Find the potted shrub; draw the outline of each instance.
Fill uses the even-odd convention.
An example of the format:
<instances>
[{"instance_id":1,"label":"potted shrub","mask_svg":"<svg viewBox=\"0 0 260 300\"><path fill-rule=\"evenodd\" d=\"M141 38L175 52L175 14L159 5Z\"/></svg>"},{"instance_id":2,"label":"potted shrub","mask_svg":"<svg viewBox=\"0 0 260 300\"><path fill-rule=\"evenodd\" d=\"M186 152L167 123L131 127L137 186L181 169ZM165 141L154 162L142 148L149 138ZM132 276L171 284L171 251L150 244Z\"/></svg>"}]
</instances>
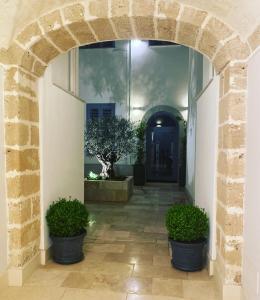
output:
<instances>
[{"instance_id":1,"label":"potted shrub","mask_svg":"<svg viewBox=\"0 0 260 300\"><path fill-rule=\"evenodd\" d=\"M166 225L168 232L169 240L172 250L172 265L178 269L191 272L201 270L205 264L207 239L209 228L209 222L208 217L204 209L188 204L176 204L168 210L166 217Z\"/></svg>"},{"instance_id":2,"label":"potted shrub","mask_svg":"<svg viewBox=\"0 0 260 300\"><path fill-rule=\"evenodd\" d=\"M49 234L52 241L52 250L53 260L58 263L63 264L72 264L80 261L85 257L82 250L83 246L83 241L86 234L86 227L88 224L88 220L89 214L85 206L79 200L75 199L74 200L62 198L57 201L52 203L49 208L46 215L47 224L49 229Z\"/></svg>"},{"instance_id":3,"label":"potted shrub","mask_svg":"<svg viewBox=\"0 0 260 300\"><path fill-rule=\"evenodd\" d=\"M137 127L136 130L137 145L136 148L136 161L133 167L134 179L134 184L137 186L141 186L145 185L146 179L146 172L144 162L144 146L146 127L146 123L142 121L141 121Z\"/></svg>"}]
</instances>

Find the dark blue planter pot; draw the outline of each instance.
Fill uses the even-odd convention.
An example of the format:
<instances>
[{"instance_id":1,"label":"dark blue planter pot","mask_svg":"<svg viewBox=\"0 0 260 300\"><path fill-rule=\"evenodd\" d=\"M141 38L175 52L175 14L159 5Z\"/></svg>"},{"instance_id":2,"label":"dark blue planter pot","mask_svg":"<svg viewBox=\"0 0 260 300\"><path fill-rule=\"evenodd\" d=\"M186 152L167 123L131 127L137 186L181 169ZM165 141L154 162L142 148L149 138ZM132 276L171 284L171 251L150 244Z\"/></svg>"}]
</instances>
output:
<instances>
[{"instance_id":1,"label":"dark blue planter pot","mask_svg":"<svg viewBox=\"0 0 260 300\"><path fill-rule=\"evenodd\" d=\"M171 262L173 267L180 270L188 272L193 272L201 270L204 268L206 260L206 251L207 241L206 239L190 243L182 242L175 241L171 239L169 239L170 245L171 243L172 253L172 258Z\"/></svg>"},{"instance_id":2,"label":"dark blue planter pot","mask_svg":"<svg viewBox=\"0 0 260 300\"><path fill-rule=\"evenodd\" d=\"M71 237L57 237L51 236L52 243L52 254L53 260L57 263L66 265L69 264L73 264L82 261L84 257L83 250L83 244L84 238L86 234L86 230L83 233L77 236Z\"/></svg>"}]
</instances>

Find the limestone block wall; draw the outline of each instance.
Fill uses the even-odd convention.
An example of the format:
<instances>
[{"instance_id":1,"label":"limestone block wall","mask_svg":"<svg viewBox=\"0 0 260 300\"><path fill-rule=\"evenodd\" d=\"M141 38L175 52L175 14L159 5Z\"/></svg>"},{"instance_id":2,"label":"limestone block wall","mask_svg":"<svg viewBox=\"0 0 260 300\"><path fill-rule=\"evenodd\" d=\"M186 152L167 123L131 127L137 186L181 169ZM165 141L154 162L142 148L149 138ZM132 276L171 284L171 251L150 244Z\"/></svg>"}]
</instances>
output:
<instances>
[{"instance_id":1,"label":"limestone block wall","mask_svg":"<svg viewBox=\"0 0 260 300\"><path fill-rule=\"evenodd\" d=\"M39 147L38 126L37 77L41 77L49 62L59 54L77 46L98 41L121 39L160 39L173 41L191 47L207 56L213 63L217 72L221 74L219 109L219 148L217 178L218 193L217 214L217 265L223 285L240 286L241 280L243 237L243 207L245 172L245 134L244 129L246 122L245 115L247 91L247 61L251 53L260 45L260 28L255 31L248 41L242 41L238 34L229 26L205 11L196 9L172 0L143 1L115 0L88 0L65 6L40 17L19 32L9 49L0 49L0 63L5 69L5 104L6 184L7 188L8 216L9 258L11 265L16 267L23 266L37 254L38 250L40 221L39 216Z\"/></svg>"},{"instance_id":2,"label":"limestone block wall","mask_svg":"<svg viewBox=\"0 0 260 300\"><path fill-rule=\"evenodd\" d=\"M39 173L40 169L39 154L39 123L37 93L37 78L15 66L10 66L5 69L4 96L5 138L6 170L6 199L8 207L8 233L9 261L11 266L19 267L23 266L33 258L39 250L40 210L40 180Z\"/></svg>"},{"instance_id":3,"label":"limestone block wall","mask_svg":"<svg viewBox=\"0 0 260 300\"><path fill-rule=\"evenodd\" d=\"M245 179L245 132L247 73L247 64L243 63L229 63L221 73L219 112L219 145L217 176L217 264L220 274L223 274L224 282L227 285L241 285L243 234L244 193Z\"/></svg>"}]
</instances>

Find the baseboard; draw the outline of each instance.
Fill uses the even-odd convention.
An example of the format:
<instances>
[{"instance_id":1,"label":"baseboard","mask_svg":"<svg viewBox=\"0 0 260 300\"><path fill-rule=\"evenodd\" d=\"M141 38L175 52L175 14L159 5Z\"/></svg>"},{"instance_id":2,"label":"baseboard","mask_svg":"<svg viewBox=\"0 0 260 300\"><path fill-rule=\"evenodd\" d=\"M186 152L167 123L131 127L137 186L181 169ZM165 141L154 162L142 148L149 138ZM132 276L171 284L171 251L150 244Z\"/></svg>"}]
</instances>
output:
<instances>
[{"instance_id":1,"label":"baseboard","mask_svg":"<svg viewBox=\"0 0 260 300\"><path fill-rule=\"evenodd\" d=\"M215 260L213 260L210 258L208 258L207 267L208 272L209 276L214 276L215 268Z\"/></svg>"},{"instance_id":2,"label":"baseboard","mask_svg":"<svg viewBox=\"0 0 260 300\"><path fill-rule=\"evenodd\" d=\"M40 259L41 265L46 265L51 256L51 247L47 248L49 249L41 249L40 252Z\"/></svg>"},{"instance_id":3,"label":"baseboard","mask_svg":"<svg viewBox=\"0 0 260 300\"><path fill-rule=\"evenodd\" d=\"M215 261L214 266L214 276L221 298L219 299L224 300L242 300L242 288L241 286L233 285L228 285L223 283L221 278L222 278L216 263Z\"/></svg>"},{"instance_id":4,"label":"baseboard","mask_svg":"<svg viewBox=\"0 0 260 300\"><path fill-rule=\"evenodd\" d=\"M25 281L34 271L36 269L40 266L40 253L39 253L30 261L24 266L19 268L15 268L13 267L9 268L8 273L8 282L9 286L22 286Z\"/></svg>"}]
</instances>

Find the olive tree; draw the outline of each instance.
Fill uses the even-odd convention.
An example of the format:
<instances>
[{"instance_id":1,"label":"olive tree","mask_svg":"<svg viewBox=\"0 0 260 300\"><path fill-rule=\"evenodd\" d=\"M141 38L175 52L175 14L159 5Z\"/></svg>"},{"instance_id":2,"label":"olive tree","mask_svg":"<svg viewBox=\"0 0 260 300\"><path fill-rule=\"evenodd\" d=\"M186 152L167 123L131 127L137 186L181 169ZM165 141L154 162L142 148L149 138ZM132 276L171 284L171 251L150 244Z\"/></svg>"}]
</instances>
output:
<instances>
[{"instance_id":1,"label":"olive tree","mask_svg":"<svg viewBox=\"0 0 260 300\"><path fill-rule=\"evenodd\" d=\"M132 122L123 118L113 117L104 117L104 118L88 120L87 124L87 128L85 132L85 149L88 155L92 157L96 157L102 166L102 171L100 175L103 179L105 179L113 177L113 167L116 162L130 154L135 150L136 146L136 142L134 126Z\"/></svg>"}]
</instances>

